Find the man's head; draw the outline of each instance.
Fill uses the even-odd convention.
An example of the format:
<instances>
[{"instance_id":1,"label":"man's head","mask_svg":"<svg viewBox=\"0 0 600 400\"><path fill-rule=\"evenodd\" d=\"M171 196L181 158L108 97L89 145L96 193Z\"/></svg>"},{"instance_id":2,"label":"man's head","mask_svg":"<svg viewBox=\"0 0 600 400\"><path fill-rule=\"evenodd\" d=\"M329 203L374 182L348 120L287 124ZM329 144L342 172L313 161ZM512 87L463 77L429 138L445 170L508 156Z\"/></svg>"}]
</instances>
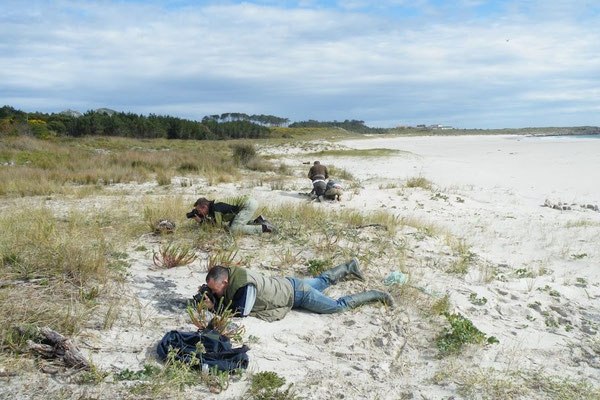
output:
<instances>
[{"instance_id":1,"label":"man's head","mask_svg":"<svg viewBox=\"0 0 600 400\"><path fill-rule=\"evenodd\" d=\"M195 203L194 202L194 207L198 212L200 215L205 216L208 214L210 201L207 199L202 197L202 198L197 199Z\"/></svg>"},{"instance_id":2,"label":"man's head","mask_svg":"<svg viewBox=\"0 0 600 400\"><path fill-rule=\"evenodd\" d=\"M321 163L318 161L314 161L314 165L318 165Z\"/></svg>"},{"instance_id":3,"label":"man's head","mask_svg":"<svg viewBox=\"0 0 600 400\"><path fill-rule=\"evenodd\" d=\"M206 281L207 285L211 290L213 294L219 297L223 296L229 282L229 269L218 265L216 265L211 268L206 277Z\"/></svg>"}]
</instances>

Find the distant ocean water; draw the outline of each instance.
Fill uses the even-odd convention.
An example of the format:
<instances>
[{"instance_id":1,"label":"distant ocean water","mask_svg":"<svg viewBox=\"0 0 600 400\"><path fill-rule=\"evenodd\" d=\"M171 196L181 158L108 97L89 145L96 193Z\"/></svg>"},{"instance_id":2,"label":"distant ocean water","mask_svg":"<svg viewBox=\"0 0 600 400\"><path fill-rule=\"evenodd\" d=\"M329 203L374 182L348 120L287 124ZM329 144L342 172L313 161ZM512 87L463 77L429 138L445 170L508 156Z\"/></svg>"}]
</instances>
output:
<instances>
[{"instance_id":1,"label":"distant ocean water","mask_svg":"<svg viewBox=\"0 0 600 400\"><path fill-rule=\"evenodd\" d=\"M595 134L591 135L572 135L571 137L579 138L583 138L588 139L586 138L593 139L600 139L600 134Z\"/></svg>"}]
</instances>

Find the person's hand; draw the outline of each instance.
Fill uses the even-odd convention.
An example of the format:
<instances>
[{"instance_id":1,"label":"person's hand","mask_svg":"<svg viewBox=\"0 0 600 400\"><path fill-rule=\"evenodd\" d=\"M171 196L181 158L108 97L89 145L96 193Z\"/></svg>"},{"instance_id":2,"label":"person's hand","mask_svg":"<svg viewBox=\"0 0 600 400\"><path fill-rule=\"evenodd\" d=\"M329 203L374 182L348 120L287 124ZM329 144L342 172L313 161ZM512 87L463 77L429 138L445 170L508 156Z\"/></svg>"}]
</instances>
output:
<instances>
[{"instance_id":1,"label":"person's hand","mask_svg":"<svg viewBox=\"0 0 600 400\"><path fill-rule=\"evenodd\" d=\"M203 294L204 304L206 304L208 309L211 310L215 309L214 308L214 304L207 295L206 293Z\"/></svg>"}]
</instances>

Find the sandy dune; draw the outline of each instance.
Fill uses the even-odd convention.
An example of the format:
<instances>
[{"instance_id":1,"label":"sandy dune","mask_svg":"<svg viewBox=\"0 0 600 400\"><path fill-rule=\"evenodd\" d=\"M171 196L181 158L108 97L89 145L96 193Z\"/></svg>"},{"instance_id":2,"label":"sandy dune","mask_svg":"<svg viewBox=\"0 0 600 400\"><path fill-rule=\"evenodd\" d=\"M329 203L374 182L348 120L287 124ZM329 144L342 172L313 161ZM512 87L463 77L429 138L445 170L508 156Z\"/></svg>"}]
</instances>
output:
<instances>
[{"instance_id":1,"label":"sandy dune","mask_svg":"<svg viewBox=\"0 0 600 400\"><path fill-rule=\"evenodd\" d=\"M342 144L351 148L392 148L406 151L395 156L382 158L322 157L321 163L347 169L362 181L359 189L348 190L342 203L315 203L316 207L369 212L383 209L404 219L440 227L437 234L425 236L417 229L406 225L400 233L409 254L402 267L411 276L411 284L436 299L448 294L452 310L468 317L480 330L499 339L499 345L467 347L460 356L438 359L434 339L442 328L403 300L395 311L373 304L342 314L327 316L293 311L282 321L269 323L252 318L241 319L250 340L250 371L275 371L295 386L297 395L310 399L427 399L477 397L477 390L469 395L461 391L467 385L475 389L504 382L514 382L515 388L509 398L552 398L547 392L519 389L521 382L556 376L596 383L600 382L600 240L600 213L580 205L600 205L600 140L590 139L470 136L466 137L425 137L347 141ZM154 345L170 329L193 330L180 301L191 295L203 280L207 254L190 266L168 270L151 270L150 252L135 250L140 244L151 250L159 243L154 235L144 235L129 247L131 274L123 289L123 316L109 331L87 330L79 343L99 367L109 369L137 369L155 359ZM262 187L241 189L232 183L209 188L211 198L245 191L266 204L308 201L296 192L272 190ZM448 275L443 268L452 256L443 232L465 240L474 261L466 275ZM368 283L346 282L329 289L332 297L381 285L382 278L402 265L390 263L365 266ZM222 399L242 398L248 383L242 379L217 396L204 387L188 388L189 395ZM403 187L407 178L423 176L435 184L431 190ZM244 238L241 245L245 252L267 254L255 238ZM285 161L303 173L303 158L285 148ZM571 210L558 210L543 206L545 199L569 203ZM197 195L198 187L176 189L192 201ZM295 186L308 190L308 179L295 177ZM267 260L249 267L269 273ZM55 387L65 383L51 380L43 384ZM486 299L484 304L474 304L473 298Z\"/></svg>"}]
</instances>

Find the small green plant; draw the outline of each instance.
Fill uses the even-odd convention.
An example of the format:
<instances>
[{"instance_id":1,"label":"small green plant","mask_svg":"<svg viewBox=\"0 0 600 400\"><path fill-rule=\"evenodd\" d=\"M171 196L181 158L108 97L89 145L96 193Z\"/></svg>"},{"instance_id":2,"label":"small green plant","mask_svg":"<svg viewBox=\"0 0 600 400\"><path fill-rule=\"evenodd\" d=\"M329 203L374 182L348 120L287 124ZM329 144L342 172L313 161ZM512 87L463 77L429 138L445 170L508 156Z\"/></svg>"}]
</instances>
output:
<instances>
[{"instance_id":1,"label":"small green plant","mask_svg":"<svg viewBox=\"0 0 600 400\"><path fill-rule=\"evenodd\" d=\"M265 371L253 375L251 385L246 394L249 395L249 398L255 400L295 400L297 398L293 392L291 383L284 391L280 389L286 382L284 378L280 377L277 373L270 371Z\"/></svg>"},{"instance_id":2,"label":"small green plant","mask_svg":"<svg viewBox=\"0 0 600 400\"><path fill-rule=\"evenodd\" d=\"M92 362L90 366L90 369L85 371L81 372L77 378L77 382L81 384L97 384L102 383L109 374L109 373L99 368Z\"/></svg>"},{"instance_id":3,"label":"small green plant","mask_svg":"<svg viewBox=\"0 0 600 400\"><path fill-rule=\"evenodd\" d=\"M457 203L464 203L464 199L460 197L457 196L455 200L456 200Z\"/></svg>"},{"instance_id":4,"label":"small green plant","mask_svg":"<svg viewBox=\"0 0 600 400\"><path fill-rule=\"evenodd\" d=\"M500 342L495 337L491 336L486 338L485 334L475 327L471 321L460 314L451 314L446 311L441 314L445 316L450 324L450 327L446 327L441 335L437 338L437 346L440 353L440 358L452 354L458 353L465 344L478 344L486 342L491 344Z\"/></svg>"},{"instance_id":5,"label":"small green plant","mask_svg":"<svg viewBox=\"0 0 600 400\"><path fill-rule=\"evenodd\" d=\"M450 299L449 295L446 295L434 302L430 309L431 314L434 315L442 315L443 313L447 313L450 307Z\"/></svg>"},{"instance_id":6,"label":"small green plant","mask_svg":"<svg viewBox=\"0 0 600 400\"><path fill-rule=\"evenodd\" d=\"M275 256L279 262L279 269L284 270L291 267L296 264L303 264L303 259L300 255L303 250L301 250L294 254L289 248L284 252L275 252Z\"/></svg>"},{"instance_id":7,"label":"small green plant","mask_svg":"<svg viewBox=\"0 0 600 400\"><path fill-rule=\"evenodd\" d=\"M449 197L441 193L437 192L429 198L431 199L429 200L442 200L447 201Z\"/></svg>"},{"instance_id":8,"label":"small green plant","mask_svg":"<svg viewBox=\"0 0 600 400\"><path fill-rule=\"evenodd\" d=\"M554 297L560 297L560 293L556 290L551 290L547 293L551 296Z\"/></svg>"},{"instance_id":9,"label":"small green plant","mask_svg":"<svg viewBox=\"0 0 600 400\"><path fill-rule=\"evenodd\" d=\"M579 253L577 254L573 254L570 256L574 259L581 259L588 256L587 253Z\"/></svg>"},{"instance_id":10,"label":"small green plant","mask_svg":"<svg viewBox=\"0 0 600 400\"><path fill-rule=\"evenodd\" d=\"M549 312L544 312L543 314L545 318L545 325L552 328L558 327L559 325L555 318L552 316L551 316Z\"/></svg>"},{"instance_id":11,"label":"small green plant","mask_svg":"<svg viewBox=\"0 0 600 400\"><path fill-rule=\"evenodd\" d=\"M172 243L165 245L161 245L157 251L153 251L153 262L156 267L160 269L168 269L192 263L197 257L192 247L183 245L176 245Z\"/></svg>"},{"instance_id":12,"label":"small green plant","mask_svg":"<svg viewBox=\"0 0 600 400\"><path fill-rule=\"evenodd\" d=\"M227 250L221 249L210 253L208 263L208 270L209 270L216 265L218 265L226 267L236 265L235 257L237 256L238 250L237 248Z\"/></svg>"},{"instance_id":13,"label":"small green plant","mask_svg":"<svg viewBox=\"0 0 600 400\"><path fill-rule=\"evenodd\" d=\"M311 259L306 263L309 274L310 274L314 277L318 276L319 275L332 265L332 261L329 259L323 260L315 259Z\"/></svg>"},{"instance_id":14,"label":"small green plant","mask_svg":"<svg viewBox=\"0 0 600 400\"><path fill-rule=\"evenodd\" d=\"M528 307L533 309L537 309L541 306L541 302L537 301L534 302L529 304L528 303Z\"/></svg>"},{"instance_id":15,"label":"small green plant","mask_svg":"<svg viewBox=\"0 0 600 400\"><path fill-rule=\"evenodd\" d=\"M464 239L459 239L455 245L455 249L458 254L458 259L454 263L447 271L449 273L453 273L457 274L462 275L466 274L470 265L475 261L477 255L471 251L468 245Z\"/></svg>"},{"instance_id":16,"label":"small green plant","mask_svg":"<svg viewBox=\"0 0 600 400\"><path fill-rule=\"evenodd\" d=\"M143 369L135 371L130 370L127 368L118 372L114 374L114 380L117 381L144 380L150 380L154 376L160 372L160 368L158 366L147 364L145 364Z\"/></svg>"},{"instance_id":17,"label":"small green plant","mask_svg":"<svg viewBox=\"0 0 600 400\"><path fill-rule=\"evenodd\" d=\"M485 305L487 302L487 298L483 297L479 298L476 293L470 293L469 298L469 300L472 304L477 305Z\"/></svg>"},{"instance_id":18,"label":"small green plant","mask_svg":"<svg viewBox=\"0 0 600 400\"><path fill-rule=\"evenodd\" d=\"M534 274L526 269L522 268L515 270L515 272L514 273L517 278L521 278L534 277Z\"/></svg>"},{"instance_id":19,"label":"small green plant","mask_svg":"<svg viewBox=\"0 0 600 400\"><path fill-rule=\"evenodd\" d=\"M204 297L198 302L188 302L187 308L187 312L193 324L202 330L209 327L214 330L227 337L236 340L241 341L245 328L232 323L232 319L236 316L236 312L231 309L231 300L226 306L223 302L223 298L221 298L219 304L212 305L215 312L210 312L211 305Z\"/></svg>"},{"instance_id":20,"label":"small green plant","mask_svg":"<svg viewBox=\"0 0 600 400\"><path fill-rule=\"evenodd\" d=\"M582 287L586 287L587 285L587 281L586 279L581 277L577 277L576 280L576 286Z\"/></svg>"}]
</instances>

